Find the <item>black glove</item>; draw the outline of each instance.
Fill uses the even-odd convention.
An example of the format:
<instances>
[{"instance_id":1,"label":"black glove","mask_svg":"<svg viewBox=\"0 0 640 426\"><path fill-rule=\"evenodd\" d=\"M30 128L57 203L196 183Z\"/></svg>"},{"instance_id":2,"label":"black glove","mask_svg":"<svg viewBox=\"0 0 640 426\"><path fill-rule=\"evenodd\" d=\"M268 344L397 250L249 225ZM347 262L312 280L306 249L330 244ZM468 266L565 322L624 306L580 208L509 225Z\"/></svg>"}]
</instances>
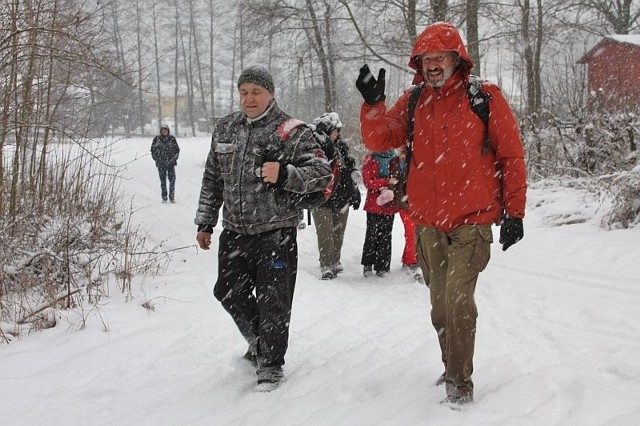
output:
<instances>
[{"instance_id":1,"label":"black glove","mask_svg":"<svg viewBox=\"0 0 640 426\"><path fill-rule=\"evenodd\" d=\"M385 79L386 71L383 67L379 71L377 81L373 76L367 64L365 64L360 70L359 76L356 81L356 86L364 98L365 103L372 105L378 102L386 99L385 93Z\"/></svg>"},{"instance_id":2,"label":"black glove","mask_svg":"<svg viewBox=\"0 0 640 426\"><path fill-rule=\"evenodd\" d=\"M354 210L358 210L360 206L361 202L361 196L360 191L356 188L353 194L351 204Z\"/></svg>"},{"instance_id":3,"label":"black glove","mask_svg":"<svg viewBox=\"0 0 640 426\"><path fill-rule=\"evenodd\" d=\"M524 234L523 223L522 219L518 218L511 217L507 215L503 218L500 230L500 234L499 241L502 245L502 250L505 251L511 246L515 244L523 238Z\"/></svg>"}]
</instances>

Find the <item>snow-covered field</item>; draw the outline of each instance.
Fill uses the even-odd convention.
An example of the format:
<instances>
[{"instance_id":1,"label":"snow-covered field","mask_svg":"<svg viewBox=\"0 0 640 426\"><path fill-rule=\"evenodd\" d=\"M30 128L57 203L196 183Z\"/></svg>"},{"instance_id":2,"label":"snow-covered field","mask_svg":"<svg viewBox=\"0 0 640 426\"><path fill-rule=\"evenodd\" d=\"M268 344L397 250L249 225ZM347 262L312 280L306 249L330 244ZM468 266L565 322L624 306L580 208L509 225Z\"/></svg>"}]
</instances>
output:
<instances>
[{"instance_id":1,"label":"snow-covered field","mask_svg":"<svg viewBox=\"0 0 640 426\"><path fill-rule=\"evenodd\" d=\"M151 138L117 141L114 157L120 164L130 162L123 188L137 210L133 219L148 229L155 244L164 241L164 249L187 247L173 252L166 275L138 280L132 301L113 289L111 298L89 312L72 312L54 328L0 346L0 425L214 425L218 426L321 425L367 426L458 425L596 425L623 426L640 424L640 229L604 231L597 226L602 209L578 191L531 188L523 241L504 252L494 243L491 263L480 277L476 293L479 312L475 364L475 403L459 413L439 404L445 389L433 386L442 369L437 339L429 318L429 300L426 287L413 281L400 270L403 231L399 218L395 222L392 271L385 279L361 277L360 257L365 229L364 211L351 211L342 261L346 271L333 281L320 281L314 227L299 231L300 259L284 385L273 393L254 393L254 369L241 358L247 347L229 316L214 299L211 291L216 278L217 247L207 253L196 249L193 220L204 162L209 146L208 138L178 139L182 151L177 170L177 204L161 204L155 167L148 154ZM587 219L583 224L555 226L569 218ZM86 328L79 328L78 317L87 316ZM141 307L146 301L154 310Z\"/></svg>"}]
</instances>

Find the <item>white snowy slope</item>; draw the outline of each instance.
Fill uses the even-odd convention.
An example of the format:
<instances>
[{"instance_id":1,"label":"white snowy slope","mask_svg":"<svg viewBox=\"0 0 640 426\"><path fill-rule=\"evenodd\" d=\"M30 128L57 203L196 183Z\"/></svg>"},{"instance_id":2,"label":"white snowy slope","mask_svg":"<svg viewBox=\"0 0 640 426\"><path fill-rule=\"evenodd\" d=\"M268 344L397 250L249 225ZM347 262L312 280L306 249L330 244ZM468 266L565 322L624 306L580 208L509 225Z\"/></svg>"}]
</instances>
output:
<instances>
[{"instance_id":1,"label":"white snowy slope","mask_svg":"<svg viewBox=\"0 0 640 426\"><path fill-rule=\"evenodd\" d=\"M530 188L524 240L503 253L494 243L491 263L478 281L477 296L479 313L475 363L475 403L460 413L440 405L445 389L433 386L442 369L436 335L430 323L428 290L400 271L403 232L399 217L395 224L392 271L385 279L361 277L360 259L366 218L362 210L350 212L342 259L346 271L333 281L320 281L314 226L299 232L299 267L284 385L272 393L254 393L255 371L242 357L246 347L233 322L211 294L216 277L217 245L209 253L195 249L194 216L209 138L178 139L181 147L175 204L161 204L155 165L147 154L152 138L117 141L113 156L121 164L129 162L123 188L137 210L134 217L172 257L165 275L137 280L131 301L113 287L110 298L91 310L71 312L54 328L0 346L0 424L7 425L215 425L219 426L320 425L368 426L455 425L596 425L623 426L640 424L640 229L604 231L598 227L599 206L579 191ZM583 224L555 226L571 218L587 218ZM141 307L146 301L154 310ZM79 327L84 315L87 326Z\"/></svg>"}]
</instances>

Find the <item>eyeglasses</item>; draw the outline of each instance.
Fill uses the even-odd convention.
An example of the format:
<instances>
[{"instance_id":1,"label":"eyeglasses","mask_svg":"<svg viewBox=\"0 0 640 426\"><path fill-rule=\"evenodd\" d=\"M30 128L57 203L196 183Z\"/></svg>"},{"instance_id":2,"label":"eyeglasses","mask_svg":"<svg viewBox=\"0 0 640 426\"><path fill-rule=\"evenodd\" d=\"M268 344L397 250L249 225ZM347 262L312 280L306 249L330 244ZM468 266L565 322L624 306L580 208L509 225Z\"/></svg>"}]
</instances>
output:
<instances>
[{"instance_id":1,"label":"eyeglasses","mask_svg":"<svg viewBox=\"0 0 640 426\"><path fill-rule=\"evenodd\" d=\"M443 54L439 54L431 56L422 55L419 60L424 64L430 64L428 63L437 64L442 64L452 57L452 55L447 53L441 53Z\"/></svg>"}]
</instances>

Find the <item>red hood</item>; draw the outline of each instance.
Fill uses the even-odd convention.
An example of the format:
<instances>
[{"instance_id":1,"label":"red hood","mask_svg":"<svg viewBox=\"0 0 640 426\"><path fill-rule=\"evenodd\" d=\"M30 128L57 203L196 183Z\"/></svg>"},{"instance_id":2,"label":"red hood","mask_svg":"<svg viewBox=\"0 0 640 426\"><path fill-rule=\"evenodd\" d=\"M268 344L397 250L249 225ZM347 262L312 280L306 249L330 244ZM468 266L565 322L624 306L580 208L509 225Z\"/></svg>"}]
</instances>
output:
<instances>
[{"instance_id":1,"label":"red hood","mask_svg":"<svg viewBox=\"0 0 640 426\"><path fill-rule=\"evenodd\" d=\"M459 32L453 24L446 22L438 22L426 27L423 31L417 38L412 51L409 66L416 71L412 84L418 84L423 82L423 77L421 72L418 68L418 58L424 53L444 51L451 51L457 53L463 61L467 63L469 70L474 66L470 59Z\"/></svg>"}]
</instances>

